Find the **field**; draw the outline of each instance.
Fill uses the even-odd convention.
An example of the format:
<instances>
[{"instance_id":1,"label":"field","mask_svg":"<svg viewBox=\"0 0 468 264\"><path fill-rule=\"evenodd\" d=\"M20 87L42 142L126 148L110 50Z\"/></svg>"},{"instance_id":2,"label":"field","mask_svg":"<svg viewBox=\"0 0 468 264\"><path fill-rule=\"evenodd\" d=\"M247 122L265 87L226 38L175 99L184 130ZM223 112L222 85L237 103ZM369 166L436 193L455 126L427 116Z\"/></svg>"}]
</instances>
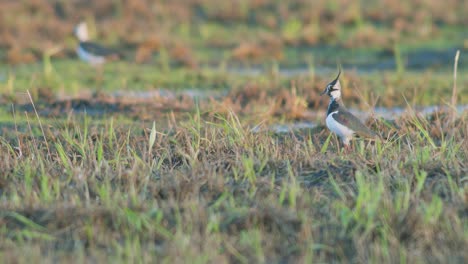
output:
<instances>
[{"instance_id":1,"label":"field","mask_svg":"<svg viewBox=\"0 0 468 264\"><path fill-rule=\"evenodd\" d=\"M397 4L392 1L223 1L207 0L151 1L141 0L119 1L4 1L0 1L0 256L4 263L44 262L213 263L466 263L468 259L468 67L468 2L426 0ZM338 64L344 69L341 80L345 105L384 139L380 141L354 140L348 152L324 124L329 97L319 95L336 75ZM85 19L96 42L121 50L124 58L96 68L76 58L73 25Z\"/></svg>"}]
</instances>

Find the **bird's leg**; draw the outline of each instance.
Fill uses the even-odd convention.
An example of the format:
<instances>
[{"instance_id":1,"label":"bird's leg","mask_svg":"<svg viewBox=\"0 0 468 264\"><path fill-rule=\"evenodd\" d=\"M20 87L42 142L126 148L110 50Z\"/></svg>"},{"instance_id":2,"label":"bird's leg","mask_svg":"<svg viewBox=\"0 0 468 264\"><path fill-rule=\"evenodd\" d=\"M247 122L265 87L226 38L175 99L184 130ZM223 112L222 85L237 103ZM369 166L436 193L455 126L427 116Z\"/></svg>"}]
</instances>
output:
<instances>
[{"instance_id":1,"label":"bird's leg","mask_svg":"<svg viewBox=\"0 0 468 264\"><path fill-rule=\"evenodd\" d=\"M351 142L349 138L343 138L343 141L342 142L344 146L344 153L347 154L351 152L351 148L352 146L350 144Z\"/></svg>"},{"instance_id":2,"label":"bird's leg","mask_svg":"<svg viewBox=\"0 0 468 264\"><path fill-rule=\"evenodd\" d=\"M96 83L97 89L97 91L101 91L101 88L104 76L104 72L103 65L97 65L95 68L95 78L94 78Z\"/></svg>"},{"instance_id":3,"label":"bird's leg","mask_svg":"<svg viewBox=\"0 0 468 264\"><path fill-rule=\"evenodd\" d=\"M348 144L344 144L345 152L345 154L349 154L351 151L351 147L349 143Z\"/></svg>"}]
</instances>

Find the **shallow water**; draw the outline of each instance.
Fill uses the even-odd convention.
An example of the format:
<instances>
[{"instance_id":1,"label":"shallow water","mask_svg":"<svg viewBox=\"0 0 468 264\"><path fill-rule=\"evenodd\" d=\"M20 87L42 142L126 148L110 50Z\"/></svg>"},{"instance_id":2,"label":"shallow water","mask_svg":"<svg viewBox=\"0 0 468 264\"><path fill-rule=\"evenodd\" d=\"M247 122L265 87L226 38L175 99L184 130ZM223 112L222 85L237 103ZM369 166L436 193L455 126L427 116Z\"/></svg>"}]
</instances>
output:
<instances>
[{"instance_id":1,"label":"shallow water","mask_svg":"<svg viewBox=\"0 0 468 264\"><path fill-rule=\"evenodd\" d=\"M227 91L217 90L198 89L194 88L180 90L176 91L162 88L162 89L151 90L145 91L124 91L120 90L113 93L111 95L117 98L141 99L158 98L176 99L176 98L185 96L194 99L219 98L227 94Z\"/></svg>"},{"instance_id":2,"label":"shallow water","mask_svg":"<svg viewBox=\"0 0 468 264\"><path fill-rule=\"evenodd\" d=\"M168 89L157 89L159 90L143 91L118 91L111 94L117 99L121 98L132 99L140 99L163 98L171 100L183 97L187 97L193 99L206 99L211 98L216 99L220 99L227 95L227 91L200 89L189 89L177 91L173 91ZM368 111L364 111L352 108L348 110L362 120L364 120L370 117L377 118L382 118L390 120L394 119L400 116L414 112L423 115L427 115L440 110L449 110L449 106L440 106L434 105L430 106L409 108L397 107L376 107ZM291 131L316 127L316 123L308 121L298 122L293 123L273 125L268 129L280 133ZM308 119L320 119L326 115L323 111L310 110L305 116L311 117ZM468 109L468 105L459 105L456 107L458 114ZM252 130L257 132L261 130L258 126L257 128L252 128Z\"/></svg>"},{"instance_id":3,"label":"shallow water","mask_svg":"<svg viewBox=\"0 0 468 264\"><path fill-rule=\"evenodd\" d=\"M447 110L451 109L447 106L427 106L425 107L415 107L415 109L406 108L398 107L389 108L383 107L378 107L374 108L373 113L369 114L367 113L361 112L361 116L366 118L372 114L377 117L381 117L385 119L393 119L397 117L401 116L405 114L409 114L413 112L424 115L428 115L441 110ZM468 105L459 105L455 108L459 114L468 109Z\"/></svg>"},{"instance_id":4,"label":"shallow water","mask_svg":"<svg viewBox=\"0 0 468 264\"><path fill-rule=\"evenodd\" d=\"M251 132L256 133L264 131L271 131L277 133L288 133L294 131L302 130L307 129L312 129L316 127L317 127L317 123L305 121L306 122L300 122L281 124L274 124L266 127L262 126L256 126L251 129Z\"/></svg>"},{"instance_id":5,"label":"shallow water","mask_svg":"<svg viewBox=\"0 0 468 264\"><path fill-rule=\"evenodd\" d=\"M316 74L328 74L336 71L336 62L328 59L320 58L321 54L327 54L335 56L338 51L332 48L326 47L314 47L298 51L296 55L297 61L301 61L302 57L306 54L316 54L319 58L312 65L300 62L289 65L278 65L277 70L273 67L268 68L260 66L240 67L231 66L226 69L227 73L237 74L243 76L257 76L272 72L284 77L291 77L310 74L312 71ZM434 49L424 48L407 52L402 55L404 70L423 71L430 69L443 69L452 70L456 51L463 48L457 47L449 47L442 49ZM358 73L368 73L377 71L396 70L397 66L394 54L386 52L377 52L373 51L362 54L342 54L341 66L346 69L352 69ZM460 56L459 65L462 65L468 61L468 56Z\"/></svg>"},{"instance_id":6,"label":"shallow water","mask_svg":"<svg viewBox=\"0 0 468 264\"><path fill-rule=\"evenodd\" d=\"M419 114L425 116L431 114L440 110L449 110L449 106L429 106L425 107L418 107L414 109L398 107L391 108L381 107L376 107L374 111L366 112L358 110L353 109L349 109L350 113L351 112L363 121L370 117L377 118L382 118L386 120L393 120L404 115L413 113ZM297 122L278 124L274 124L266 127L256 126L250 130L255 133L263 131L269 131L280 134L284 133L288 133L301 130L308 129L312 129L317 127L320 123L303 121ZM468 110L468 105L460 105L456 107L458 115ZM319 112L321 113L316 112L315 115L318 119L325 118L325 112ZM322 126L325 122L323 121Z\"/></svg>"}]
</instances>

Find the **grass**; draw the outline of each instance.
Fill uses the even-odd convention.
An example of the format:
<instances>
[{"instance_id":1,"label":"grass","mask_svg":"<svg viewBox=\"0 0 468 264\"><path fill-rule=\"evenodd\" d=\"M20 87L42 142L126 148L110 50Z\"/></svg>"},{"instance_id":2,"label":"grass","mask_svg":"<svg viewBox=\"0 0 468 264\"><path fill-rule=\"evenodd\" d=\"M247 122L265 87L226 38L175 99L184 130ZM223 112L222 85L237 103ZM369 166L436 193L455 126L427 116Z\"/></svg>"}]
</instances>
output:
<instances>
[{"instance_id":1,"label":"grass","mask_svg":"<svg viewBox=\"0 0 468 264\"><path fill-rule=\"evenodd\" d=\"M3 259L21 262L39 258L45 262L70 259L109 261L227 261L232 262L311 261L317 262L348 261L462 262L467 257L463 250L467 244L465 208L466 200L467 112L461 113L453 122L449 112L440 112L430 117L421 117L411 112L396 119L400 129L391 140L371 144L363 141L355 141L353 155L345 154L326 130L302 130L294 133L272 134L268 131L252 133L249 128L262 122L260 116L251 118L242 113L219 111L196 108L191 112L167 118L168 123L135 121L129 123L77 115L65 120L50 122L43 118L44 132L40 127L41 116L30 115L26 122L18 112L15 118L22 132L4 131L0 141L2 174L0 184L3 202L0 215ZM375 121L374 128L384 134L393 132L384 124Z\"/></svg>"},{"instance_id":2,"label":"grass","mask_svg":"<svg viewBox=\"0 0 468 264\"><path fill-rule=\"evenodd\" d=\"M241 1L219 5L211 0L153 2L139 1L100 1L87 8L69 3L1 3L2 30L0 57L12 64L0 66L0 257L7 262L72 262L250 263L315 262L386 263L465 263L467 258L467 201L468 111L454 111L455 104L466 105L468 101L468 84L466 47L460 47L467 37L464 32L466 7L459 1L445 3L443 9L433 0L398 5L390 2L374 4L340 1L291 2ZM351 152L347 153L323 124L328 98L317 96L335 75L336 60L343 65L342 83L344 100L351 109L367 110L376 107L404 107L407 111L389 120L368 118L367 124L386 139L375 142L354 140ZM75 22L68 18L71 9L77 18L84 14L94 36L105 44L115 44L124 50L126 58L97 69L75 60L73 50L76 44L69 35ZM271 128L297 121L318 126L279 132ZM418 106L447 106L426 115L418 113ZM461 49L453 69L453 48Z\"/></svg>"},{"instance_id":3,"label":"grass","mask_svg":"<svg viewBox=\"0 0 468 264\"><path fill-rule=\"evenodd\" d=\"M38 103L52 101L66 97L79 97L96 92L110 94L114 92L149 91L160 89L168 93L194 92L200 96L225 95L230 98L242 96L247 104L252 101L257 105L265 105L265 98L249 97L254 94L258 96L265 91L265 96L284 97L285 88L294 84L297 88L286 90L290 97L294 97L293 90L297 90L297 96L317 106L318 102L317 94L335 74L329 70L316 67L320 64L315 57L313 63L303 70L290 74L287 67L283 69L274 61L259 71L253 68L244 72L229 68L223 64L213 67L207 66L192 70L184 68L171 67L167 72L161 67L120 62L106 65L102 70L96 70L79 61L65 60L49 61L39 64L30 64L18 66L4 66L0 68L4 78L0 83L0 91L3 95L2 103L20 102L29 103L29 99L23 100L27 86L34 100L41 99ZM366 103L370 103L369 98L378 96L378 105L390 107L407 105L403 97L411 98L412 106L433 105L451 101L448 94L452 92L453 81L448 78L449 72L429 69L423 72L406 70L402 65L398 70L378 71L359 73L352 68L346 70L344 78L345 86L352 88L344 90L348 106L362 106L361 102L364 97ZM457 82L460 87L466 86L468 82L465 71L461 66ZM467 90L460 89L458 99L461 104L468 101ZM318 70L326 73L318 75Z\"/></svg>"}]
</instances>

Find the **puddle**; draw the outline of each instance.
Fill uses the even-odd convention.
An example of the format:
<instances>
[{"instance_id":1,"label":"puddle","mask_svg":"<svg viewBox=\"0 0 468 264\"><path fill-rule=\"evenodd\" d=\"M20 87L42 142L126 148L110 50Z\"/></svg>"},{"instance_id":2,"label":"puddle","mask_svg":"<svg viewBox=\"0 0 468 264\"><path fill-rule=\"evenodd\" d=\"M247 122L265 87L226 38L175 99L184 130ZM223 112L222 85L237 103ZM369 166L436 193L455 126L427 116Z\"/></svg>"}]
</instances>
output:
<instances>
[{"instance_id":1,"label":"puddle","mask_svg":"<svg viewBox=\"0 0 468 264\"><path fill-rule=\"evenodd\" d=\"M293 65L279 65L275 73L283 77L293 77L297 76L308 75L312 72L318 75L327 74L336 72L336 62L322 57L327 54L344 58L341 62L341 66L346 69L352 69L358 73L368 73L377 71L396 70L397 67L394 55L390 52L367 52L364 54L355 54L351 56L348 54L341 54L332 48L318 47L305 49L298 49L297 60L298 62ZM443 49L421 49L415 50L402 54L405 70L423 71L430 68L441 68L452 69L455 54L457 50L464 50L460 47L451 47ZM253 77L270 73L274 70L270 67L255 66L243 67L230 66L225 70L229 73L242 76ZM312 69L307 63L301 62L304 54L315 54L317 58ZM468 62L467 56L460 56L459 65Z\"/></svg>"},{"instance_id":2,"label":"puddle","mask_svg":"<svg viewBox=\"0 0 468 264\"><path fill-rule=\"evenodd\" d=\"M426 116L440 110L449 110L449 107L445 106L429 106L427 107L417 107L413 109L397 107L393 108L376 107L373 112L366 112L358 110L350 109L350 113L351 112L363 121L370 117L378 118L382 118L388 120L393 120L406 114L409 114L413 112ZM319 124L315 122L297 122L293 123L279 124L274 124L266 127L261 125L253 127L250 132L256 133L261 132L268 131L280 134L293 132L303 130L316 128ZM458 114L468 111L468 105L460 105L456 107ZM321 112L321 113L314 112L314 117L320 119L321 117L325 118L325 113ZM324 122L321 124L324 125Z\"/></svg>"},{"instance_id":3,"label":"puddle","mask_svg":"<svg viewBox=\"0 0 468 264\"><path fill-rule=\"evenodd\" d=\"M271 125L266 127L261 125L253 127L251 130L252 133L256 133L266 131L270 131L276 133L288 133L300 130L311 129L312 129L318 126L315 122L295 122L297 123L277 124Z\"/></svg>"},{"instance_id":4,"label":"puddle","mask_svg":"<svg viewBox=\"0 0 468 264\"><path fill-rule=\"evenodd\" d=\"M193 99L205 99L212 98L216 99L221 97L227 94L227 91L200 89L193 88L189 89L182 89L177 91L166 89L160 89L144 91L116 91L110 95L117 98L136 99L164 98L169 99L176 99L180 97L187 97Z\"/></svg>"},{"instance_id":5,"label":"puddle","mask_svg":"<svg viewBox=\"0 0 468 264\"><path fill-rule=\"evenodd\" d=\"M365 119L371 116L387 119L394 119L403 115L412 113L413 112L424 115L428 115L441 110L450 110L449 106L429 106L425 107L415 107L414 109L398 107L391 108L381 107L377 107L373 109L373 111L366 112L358 110L350 109L351 112L361 119ZM456 108L459 114L463 112L468 109L468 105L458 105Z\"/></svg>"},{"instance_id":6,"label":"puddle","mask_svg":"<svg viewBox=\"0 0 468 264\"><path fill-rule=\"evenodd\" d=\"M312 71L306 64L302 66L290 67L279 67L275 74L278 74L280 76L289 78L298 76L309 75L312 73L317 74L327 74L331 72L336 72L336 67L314 67ZM231 74L247 77L255 77L275 72L270 68L266 68L258 66L259 67L250 67L246 68L234 67L229 67L225 70Z\"/></svg>"},{"instance_id":7,"label":"puddle","mask_svg":"<svg viewBox=\"0 0 468 264\"><path fill-rule=\"evenodd\" d=\"M315 127L318 125L314 122L297 122L299 123L285 124L280 124L274 125L269 127L270 130L275 132L278 133L287 133L293 131L316 128Z\"/></svg>"},{"instance_id":8,"label":"puddle","mask_svg":"<svg viewBox=\"0 0 468 264\"><path fill-rule=\"evenodd\" d=\"M154 114L158 111L167 112L188 112L193 111L198 103L201 108L212 104L211 100L222 103L229 95L228 90L193 89L179 90L159 89L143 91L134 91L122 90L114 92L109 95L95 95L91 93L87 94L83 93L79 97L63 96L58 100L40 102L37 107L41 115L54 116L65 115L70 112L79 113L85 113L88 115L97 116L105 114L111 114L134 115L135 117L144 116L148 118L154 118ZM414 109L398 107L391 108L379 107L365 111L350 109L350 111L360 119L365 120L370 117L391 120L401 116L415 112L422 115L428 115L436 111L443 110L449 110L448 106L443 105L441 106L415 107ZM318 124L311 121L319 121L320 125L325 118L325 109L311 109L302 113L303 121L285 124L277 124L266 127L262 125L252 128L252 132L258 132L266 130L282 133L304 129L314 129ZM33 110L28 96L22 95L23 100L17 101L18 110L31 111ZM460 114L468 109L468 104L457 106L457 112Z\"/></svg>"}]
</instances>

